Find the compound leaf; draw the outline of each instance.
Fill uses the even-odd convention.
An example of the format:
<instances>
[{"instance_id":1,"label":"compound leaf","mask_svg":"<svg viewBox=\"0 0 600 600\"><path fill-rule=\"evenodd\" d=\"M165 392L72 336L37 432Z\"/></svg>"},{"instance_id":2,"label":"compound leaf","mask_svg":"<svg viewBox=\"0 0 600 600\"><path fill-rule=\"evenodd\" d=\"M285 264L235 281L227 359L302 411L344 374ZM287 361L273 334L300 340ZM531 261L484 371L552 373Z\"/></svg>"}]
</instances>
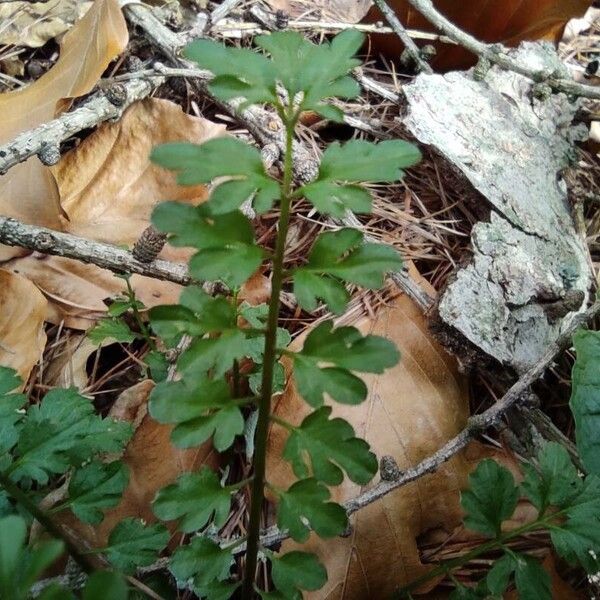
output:
<instances>
[{"instance_id":1,"label":"compound leaf","mask_svg":"<svg viewBox=\"0 0 600 600\"><path fill-rule=\"evenodd\" d=\"M461 493L461 504L466 514L464 522L466 527L470 529L491 537L498 537L501 532L501 523L512 515L516 507L519 495L513 476L507 469L490 459L480 462L476 469L469 477L469 488Z\"/></svg>"},{"instance_id":2,"label":"compound leaf","mask_svg":"<svg viewBox=\"0 0 600 600\"><path fill-rule=\"evenodd\" d=\"M120 502L123 492L128 484L129 478L127 467L121 461L115 461L107 464L96 460L75 471L69 484L69 499L68 504L74 513L80 520L93 524L99 524L103 518L103 513L101 509L114 507Z\"/></svg>"},{"instance_id":3,"label":"compound leaf","mask_svg":"<svg viewBox=\"0 0 600 600\"><path fill-rule=\"evenodd\" d=\"M139 519L127 518L117 524L109 535L108 544L104 551L109 561L119 570L125 573L133 573L137 567L149 565L156 561L158 555L169 541L170 535L167 529L161 524L146 525Z\"/></svg>"},{"instance_id":4,"label":"compound leaf","mask_svg":"<svg viewBox=\"0 0 600 600\"><path fill-rule=\"evenodd\" d=\"M378 470L377 458L370 450L367 442L356 437L352 426L346 421L340 418L329 419L332 409L326 406L313 412L304 419L301 425L291 432L284 449L283 457L291 463L296 476L303 478L308 477L312 468L312 476L328 485L339 485L343 480L343 469L351 480L362 485L368 483Z\"/></svg>"},{"instance_id":5,"label":"compound leaf","mask_svg":"<svg viewBox=\"0 0 600 600\"><path fill-rule=\"evenodd\" d=\"M231 490L222 487L217 475L207 467L203 467L198 473L188 473L180 476L176 482L160 490L153 504L153 509L156 516L165 521L179 519L179 527L182 532L189 533L201 529L212 519L217 529L223 526L228 516L231 502Z\"/></svg>"},{"instance_id":6,"label":"compound leaf","mask_svg":"<svg viewBox=\"0 0 600 600\"><path fill-rule=\"evenodd\" d=\"M280 556L271 556L273 582L277 589L287 598L293 598L302 597L299 590L314 591L321 588L327 581L327 574L326 570L314 554L298 551L293 551Z\"/></svg>"},{"instance_id":7,"label":"compound leaf","mask_svg":"<svg viewBox=\"0 0 600 600\"><path fill-rule=\"evenodd\" d=\"M136 335L123 320L116 318L103 318L98 321L94 327L87 332L88 339L95 345L99 345L108 340L121 343L131 343L136 339Z\"/></svg>"},{"instance_id":8,"label":"compound leaf","mask_svg":"<svg viewBox=\"0 0 600 600\"><path fill-rule=\"evenodd\" d=\"M337 536L344 532L348 524L348 520L345 509L337 503L329 502L330 493L326 486L314 479L310 478L295 482L287 491L280 493L280 501L278 509L278 526L282 529L287 529L293 539L301 543L308 539L310 532L309 525L320 537L327 538Z\"/></svg>"}]
</instances>

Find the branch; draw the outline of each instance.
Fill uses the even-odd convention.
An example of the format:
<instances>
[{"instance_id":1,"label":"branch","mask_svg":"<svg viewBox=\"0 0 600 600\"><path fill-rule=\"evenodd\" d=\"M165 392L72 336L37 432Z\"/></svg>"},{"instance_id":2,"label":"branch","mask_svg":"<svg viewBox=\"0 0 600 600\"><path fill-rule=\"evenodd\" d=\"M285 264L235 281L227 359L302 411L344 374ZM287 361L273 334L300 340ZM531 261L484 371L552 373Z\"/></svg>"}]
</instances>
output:
<instances>
[{"instance_id":1,"label":"branch","mask_svg":"<svg viewBox=\"0 0 600 600\"><path fill-rule=\"evenodd\" d=\"M469 34L463 31L437 11L433 4L432 0L409 0L410 4L424 16L428 21L449 38L481 58L486 59L506 69L520 74L536 82L548 84L554 89L568 94L596 99L600 99L600 88L588 85L580 84L570 79L556 77L555 73L547 70L538 70L527 67L514 59L508 54L508 50L500 44L484 44Z\"/></svg>"},{"instance_id":2,"label":"branch","mask_svg":"<svg viewBox=\"0 0 600 600\"><path fill-rule=\"evenodd\" d=\"M418 47L412 39L396 15L396 14L384 0L374 0L375 4L388 22L394 32L400 39L404 45L407 53L412 60L418 72L423 72L429 74L433 73L431 66L424 60Z\"/></svg>"},{"instance_id":3,"label":"branch","mask_svg":"<svg viewBox=\"0 0 600 600\"><path fill-rule=\"evenodd\" d=\"M85 129L97 126L101 122L119 117L127 107L136 101L148 96L159 85L164 82L164 77L155 73L152 77L143 79L137 78L123 85L124 91L120 90L119 98L111 94L110 89L105 93L99 93L88 100L80 107L34 129L21 133L9 143L0 146L0 175L5 174L10 168L36 154L41 154L44 163L43 153L46 148L58 148L62 142L77 133ZM61 154L56 153L58 159Z\"/></svg>"},{"instance_id":4,"label":"branch","mask_svg":"<svg viewBox=\"0 0 600 600\"><path fill-rule=\"evenodd\" d=\"M148 263L141 262L135 258L131 252L116 246L90 240L69 234L31 225L27 225L12 218L0 216L0 243L8 245L26 248L48 254L75 259L85 263L90 263L117 273L134 273L157 279L169 281L182 285L188 285L192 282L188 272L187 265L158 259Z\"/></svg>"}]
</instances>

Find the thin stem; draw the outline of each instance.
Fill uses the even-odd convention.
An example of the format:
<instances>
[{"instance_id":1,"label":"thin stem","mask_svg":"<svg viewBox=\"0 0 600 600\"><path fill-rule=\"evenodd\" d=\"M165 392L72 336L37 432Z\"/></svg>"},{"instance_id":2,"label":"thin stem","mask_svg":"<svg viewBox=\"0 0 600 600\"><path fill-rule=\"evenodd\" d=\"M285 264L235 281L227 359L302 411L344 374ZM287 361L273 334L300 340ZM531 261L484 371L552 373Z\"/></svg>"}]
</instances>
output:
<instances>
[{"instance_id":1,"label":"thin stem","mask_svg":"<svg viewBox=\"0 0 600 600\"><path fill-rule=\"evenodd\" d=\"M294 129L298 118L298 114L291 114L285 119L286 129L286 150L284 160L284 171L281 195L279 225L272 270L272 287L267 324L259 412L255 437L254 479L252 486L245 573L242 589L242 600L251 600L254 595L254 585L259 545L260 525L264 491L266 456L266 451L273 384L274 367L277 356L276 339L280 301L283 279L283 266L287 234L290 216L293 160L292 155Z\"/></svg>"},{"instance_id":2,"label":"thin stem","mask_svg":"<svg viewBox=\"0 0 600 600\"><path fill-rule=\"evenodd\" d=\"M129 277L125 277L127 288L127 293L134 318L142 335L152 350L156 350L156 345L150 334L149 330L143 320L137 306L137 299L134 291L131 285Z\"/></svg>"},{"instance_id":3,"label":"thin stem","mask_svg":"<svg viewBox=\"0 0 600 600\"><path fill-rule=\"evenodd\" d=\"M275 423L279 425L289 431L292 431L297 428L292 424L285 420L273 414L270 415L270 420Z\"/></svg>"},{"instance_id":4,"label":"thin stem","mask_svg":"<svg viewBox=\"0 0 600 600\"><path fill-rule=\"evenodd\" d=\"M233 397L238 398L241 394L241 379L239 363L238 359L234 359L233 362L232 374L233 392ZM233 327L237 327L238 313L238 302L239 288L235 288L233 292L231 300L232 306L234 310Z\"/></svg>"},{"instance_id":5,"label":"thin stem","mask_svg":"<svg viewBox=\"0 0 600 600\"><path fill-rule=\"evenodd\" d=\"M5 472L0 472L0 486L18 503L28 512L54 537L63 541L69 553L81 568L87 573L91 573L94 569L94 565L73 543L67 535L60 527L53 522L51 518L30 499L27 494L20 489L17 484L13 482Z\"/></svg>"}]
</instances>

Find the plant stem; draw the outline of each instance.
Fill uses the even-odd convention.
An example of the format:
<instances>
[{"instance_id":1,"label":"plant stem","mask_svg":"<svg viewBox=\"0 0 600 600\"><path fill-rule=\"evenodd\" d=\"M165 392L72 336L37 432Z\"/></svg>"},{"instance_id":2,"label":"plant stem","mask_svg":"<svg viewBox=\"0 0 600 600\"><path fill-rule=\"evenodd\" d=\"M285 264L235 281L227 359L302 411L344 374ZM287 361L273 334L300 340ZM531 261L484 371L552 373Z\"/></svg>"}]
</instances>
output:
<instances>
[{"instance_id":1,"label":"plant stem","mask_svg":"<svg viewBox=\"0 0 600 600\"><path fill-rule=\"evenodd\" d=\"M70 555L86 573L91 573L94 569L94 565L73 543L67 535L60 527L53 522L51 518L30 499L27 494L20 489L17 484L10 479L6 473L0 471L0 486L18 503L28 512L54 537L63 541Z\"/></svg>"},{"instance_id":2,"label":"plant stem","mask_svg":"<svg viewBox=\"0 0 600 600\"><path fill-rule=\"evenodd\" d=\"M293 165L292 148L294 129L298 117L295 113L286 120L286 150L284 160L284 172L281 193L280 213L277 238L272 269L272 290L269 305L261 387L261 395L255 440L254 478L251 490L251 502L244 579L242 589L242 600L251 600L254 595L254 584L259 544L260 524L264 492L267 438L270 419L274 367L277 356L276 339L281 292L283 280L283 266L287 234L289 224L291 201L292 169Z\"/></svg>"},{"instance_id":3,"label":"plant stem","mask_svg":"<svg viewBox=\"0 0 600 600\"><path fill-rule=\"evenodd\" d=\"M156 345L150 334L149 330L143 320L139 312L137 305L137 299L134 291L131 285L129 277L125 277L128 297L135 321L143 337L148 344L151 350L156 350Z\"/></svg>"}]
</instances>

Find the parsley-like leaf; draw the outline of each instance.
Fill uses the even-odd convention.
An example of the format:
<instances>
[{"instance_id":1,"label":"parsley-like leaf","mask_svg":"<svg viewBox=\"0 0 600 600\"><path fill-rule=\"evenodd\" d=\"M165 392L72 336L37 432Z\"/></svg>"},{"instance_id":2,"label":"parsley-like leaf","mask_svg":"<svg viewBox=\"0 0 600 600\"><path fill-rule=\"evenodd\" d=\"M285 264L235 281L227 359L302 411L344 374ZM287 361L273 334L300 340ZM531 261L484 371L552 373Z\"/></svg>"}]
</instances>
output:
<instances>
[{"instance_id":1,"label":"parsley-like leaf","mask_svg":"<svg viewBox=\"0 0 600 600\"><path fill-rule=\"evenodd\" d=\"M266 174L260 153L253 147L233 137L222 137L210 140L200 145L187 143L171 143L162 145L154 149L151 156L153 162L178 173L177 182L183 185L194 185L202 183L209 183L216 178L225 177L235 177L219 184L212 193L209 201L205 206L214 215L228 213L237 209L249 198L256 196L259 201L255 202L255 208L260 212L264 212L272 207L273 203L279 196L278 183Z\"/></svg>"},{"instance_id":2,"label":"parsley-like leaf","mask_svg":"<svg viewBox=\"0 0 600 600\"><path fill-rule=\"evenodd\" d=\"M119 461L106 464L99 461L95 461L75 471L69 484L69 505L73 512L81 520L93 524L101 523L104 515L101 509L114 507L118 504L127 485L129 479L127 467Z\"/></svg>"},{"instance_id":3,"label":"parsley-like leaf","mask_svg":"<svg viewBox=\"0 0 600 600\"><path fill-rule=\"evenodd\" d=\"M462 492L461 497L461 504L466 514L464 521L467 528L491 537L498 537L501 532L501 523L512 515L516 507L519 495L513 476L507 469L490 459L480 462L476 469L469 477L469 489Z\"/></svg>"},{"instance_id":4,"label":"parsley-like leaf","mask_svg":"<svg viewBox=\"0 0 600 600\"><path fill-rule=\"evenodd\" d=\"M340 403L357 404L366 399L367 389L363 381L349 371L381 373L387 368L394 366L399 361L399 354L395 346L388 340L382 337L370 335L364 336L354 327L333 327L333 321L329 320L323 322L310 332L305 341L301 352L294 354L294 374L299 393L312 406L317 408L323 405L325 393ZM320 367L321 363L328 363L334 366Z\"/></svg>"},{"instance_id":5,"label":"parsley-like leaf","mask_svg":"<svg viewBox=\"0 0 600 600\"><path fill-rule=\"evenodd\" d=\"M320 537L327 538L337 536L344 532L348 524L346 512L342 506L333 502L329 502L330 492L326 486L313 478L297 481L288 490L280 494L280 503L278 509L278 526L282 529L287 529L293 539L299 542L307 541L310 531L305 520Z\"/></svg>"},{"instance_id":6,"label":"parsley-like leaf","mask_svg":"<svg viewBox=\"0 0 600 600\"><path fill-rule=\"evenodd\" d=\"M203 467L199 472L183 474L175 483L160 490L153 504L153 509L156 516L165 521L179 519L179 529L187 534L204 527L212 518L217 529L223 526L228 516L231 502L231 490L222 487L217 475L207 467Z\"/></svg>"},{"instance_id":7,"label":"parsley-like leaf","mask_svg":"<svg viewBox=\"0 0 600 600\"><path fill-rule=\"evenodd\" d=\"M511 576L516 567L512 554L504 554L501 558L494 562L493 566L488 572L485 581L490 592L495 596L502 597L509 584Z\"/></svg>"},{"instance_id":8,"label":"parsley-like leaf","mask_svg":"<svg viewBox=\"0 0 600 600\"><path fill-rule=\"evenodd\" d=\"M551 583L550 576L536 559L522 554L516 554L515 583L520 600L552 600Z\"/></svg>"},{"instance_id":9,"label":"parsley-like leaf","mask_svg":"<svg viewBox=\"0 0 600 600\"><path fill-rule=\"evenodd\" d=\"M402 261L397 251L389 246L365 242L363 234L355 229L345 228L339 230L321 233L313 245L306 265L294 271L294 292L300 305L310 312L316 308L318 299L322 299L333 312L340 313L345 308L347 293L340 279L371 289L377 289L383 286L385 273L399 270L402 266ZM324 283L318 279L323 277Z\"/></svg>"},{"instance_id":10,"label":"parsley-like leaf","mask_svg":"<svg viewBox=\"0 0 600 600\"><path fill-rule=\"evenodd\" d=\"M125 343L131 343L136 339L136 335L123 320L116 318L101 318L94 327L87 332L88 339L95 345L99 345L106 341Z\"/></svg>"},{"instance_id":11,"label":"parsley-like leaf","mask_svg":"<svg viewBox=\"0 0 600 600\"><path fill-rule=\"evenodd\" d=\"M327 582L327 573L325 568L314 554L298 551L293 551L280 556L271 556L273 582L276 587L285 597L290 598L301 597L298 590L314 591L321 588Z\"/></svg>"},{"instance_id":12,"label":"parsley-like leaf","mask_svg":"<svg viewBox=\"0 0 600 600\"><path fill-rule=\"evenodd\" d=\"M209 586L214 581L223 581L229 577L230 569L234 562L231 552L223 549L213 541L205 537L197 536L187 545L179 547L170 560L169 569L175 578L182 584L193 578L193 585L197 587Z\"/></svg>"},{"instance_id":13,"label":"parsley-like leaf","mask_svg":"<svg viewBox=\"0 0 600 600\"><path fill-rule=\"evenodd\" d=\"M235 287L245 282L259 266L262 260L263 252L254 242L254 232L250 221L239 211L216 215L212 214L206 204L195 207L188 204L173 202L164 202L157 206L152 215L152 222L159 231L169 234L169 242L175 246L187 246L196 248L200 251L193 256L189 264L191 277L201 280L220 280L230 287Z\"/></svg>"},{"instance_id":14,"label":"parsley-like leaf","mask_svg":"<svg viewBox=\"0 0 600 600\"><path fill-rule=\"evenodd\" d=\"M284 449L283 457L291 463L296 476L303 479L309 476L311 466L313 478L330 485L339 485L343 480L343 469L351 480L363 486L371 480L378 470L377 457L370 451L368 442L356 437L354 430L348 422L340 418L329 419L332 411L331 407L325 406L313 412L304 419L301 425L291 432Z\"/></svg>"},{"instance_id":15,"label":"parsley-like leaf","mask_svg":"<svg viewBox=\"0 0 600 600\"><path fill-rule=\"evenodd\" d=\"M143 521L133 518L127 518L117 524L109 535L108 544L104 551L108 559L116 568L125 573L133 573L137 567L149 565L156 561L158 555L169 541L170 535L167 529L161 524L145 525Z\"/></svg>"}]
</instances>

